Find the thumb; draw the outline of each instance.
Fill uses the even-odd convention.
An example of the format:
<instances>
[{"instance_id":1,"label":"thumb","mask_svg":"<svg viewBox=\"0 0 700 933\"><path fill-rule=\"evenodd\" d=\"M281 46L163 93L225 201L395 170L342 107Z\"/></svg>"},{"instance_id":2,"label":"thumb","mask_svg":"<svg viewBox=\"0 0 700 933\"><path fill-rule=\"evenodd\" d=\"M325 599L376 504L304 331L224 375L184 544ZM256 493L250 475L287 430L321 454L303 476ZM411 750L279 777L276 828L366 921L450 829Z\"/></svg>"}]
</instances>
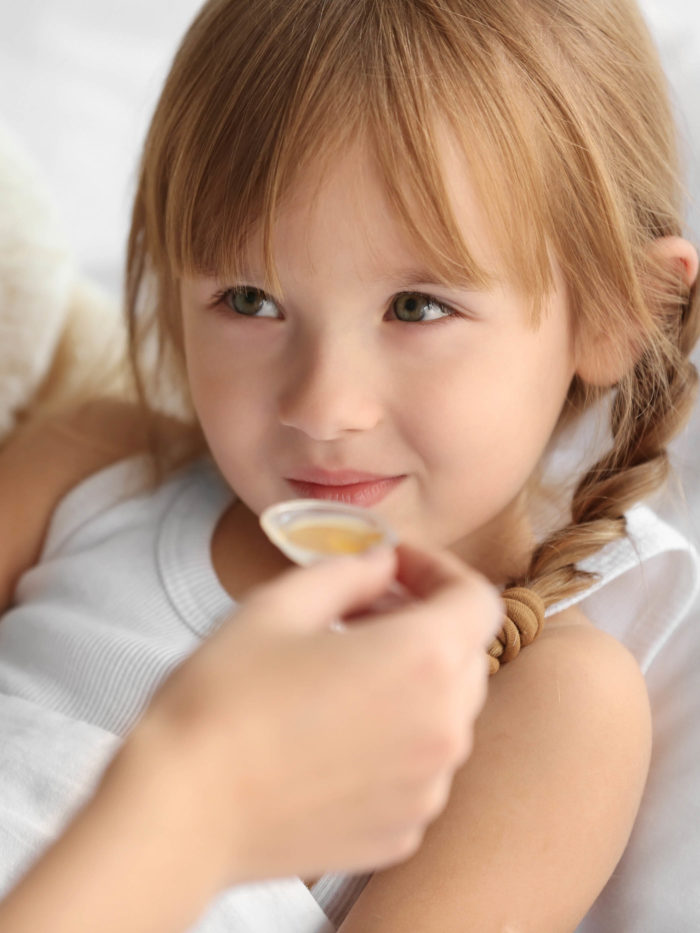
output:
<instances>
[{"instance_id":1,"label":"thumb","mask_svg":"<svg viewBox=\"0 0 700 933\"><path fill-rule=\"evenodd\" d=\"M325 629L332 621L357 612L367 607L389 587L393 581L397 565L396 552L390 547L375 548L365 554L330 558L309 566L288 570L274 580L254 590L247 601L249 606L254 603L260 613L277 629L312 631Z\"/></svg>"}]
</instances>

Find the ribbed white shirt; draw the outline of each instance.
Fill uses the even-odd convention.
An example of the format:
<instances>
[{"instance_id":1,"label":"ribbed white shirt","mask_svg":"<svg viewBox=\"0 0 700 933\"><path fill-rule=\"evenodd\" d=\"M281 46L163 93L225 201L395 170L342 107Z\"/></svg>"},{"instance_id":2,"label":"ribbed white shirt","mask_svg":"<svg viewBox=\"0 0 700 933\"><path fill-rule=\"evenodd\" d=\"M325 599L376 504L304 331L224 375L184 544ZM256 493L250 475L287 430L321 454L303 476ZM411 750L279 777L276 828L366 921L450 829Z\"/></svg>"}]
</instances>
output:
<instances>
[{"instance_id":1,"label":"ribbed white shirt","mask_svg":"<svg viewBox=\"0 0 700 933\"><path fill-rule=\"evenodd\" d=\"M0 893L6 889L60 828L93 787L105 765L165 677L236 608L213 570L210 553L213 530L233 495L210 462L203 459L177 472L156 490L145 490L146 462L140 457L118 463L84 481L64 498L55 511L40 561L21 578L14 605L0 623ZM630 539L614 543L586 564L602 577L580 600L590 618L629 646L645 672L681 621L697 589L697 557L685 539L641 506L628 513ZM191 933L329 933L337 929L370 877L328 874L309 891L298 877L236 887L222 894Z\"/></svg>"}]
</instances>

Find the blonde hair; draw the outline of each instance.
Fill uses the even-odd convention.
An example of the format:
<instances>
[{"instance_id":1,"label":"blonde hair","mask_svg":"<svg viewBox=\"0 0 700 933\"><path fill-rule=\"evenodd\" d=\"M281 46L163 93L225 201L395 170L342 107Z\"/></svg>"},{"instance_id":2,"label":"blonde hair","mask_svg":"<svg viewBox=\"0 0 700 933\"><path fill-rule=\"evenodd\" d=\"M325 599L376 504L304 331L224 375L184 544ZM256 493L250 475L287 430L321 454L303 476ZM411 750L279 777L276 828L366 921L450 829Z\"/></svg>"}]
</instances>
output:
<instances>
[{"instance_id":1,"label":"blonde hair","mask_svg":"<svg viewBox=\"0 0 700 933\"><path fill-rule=\"evenodd\" d=\"M624 510L659 487L668 472L667 444L689 415L697 377L687 356L698 335L698 302L680 278L653 262L649 246L658 237L680 234L682 194L665 80L645 24L632 0L209 0L195 20L176 55L145 144L128 250L127 295L131 355L142 401L147 406L151 387L143 363L143 347L154 330L160 366L151 366L151 375L170 368L184 379L178 281L184 273L214 272L234 278L252 231L262 232L268 280L277 285L270 237L278 208L302 171L331 165L334 155L359 138L373 148L393 208L434 270L453 283L468 277L487 284L491 271L480 267L460 235L443 180L436 130L439 121L449 124L491 220L508 271L537 310L552 284L551 255L555 255L564 272L578 341L597 333L636 337L636 359L613 391L611 448L580 480L572 496L570 521L537 546L526 573L509 583L531 587L549 606L589 584L576 564L625 532ZM565 424L606 393L575 378L560 423Z\"/></svg>"}]
</instances>

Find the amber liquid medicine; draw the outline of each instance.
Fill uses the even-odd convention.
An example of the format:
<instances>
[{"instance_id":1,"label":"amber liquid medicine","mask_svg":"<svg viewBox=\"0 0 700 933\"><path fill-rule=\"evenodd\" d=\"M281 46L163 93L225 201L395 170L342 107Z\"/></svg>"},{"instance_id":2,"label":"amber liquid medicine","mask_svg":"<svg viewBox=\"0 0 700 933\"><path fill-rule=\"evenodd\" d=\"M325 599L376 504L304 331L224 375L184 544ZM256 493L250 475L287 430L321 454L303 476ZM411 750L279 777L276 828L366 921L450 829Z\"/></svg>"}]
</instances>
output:
<instances>
[{"instance_id":1,"label":"amber liquid medicine","mask_svg":"<svg viewBox=\"0 0 700 933\"><path fill-rule=\"evenodd\" d=\"M381 518L369 510L328 500L298 499L279 503L265 510L260 517L261 527L273 543L291 560L298 564L305 565L327 557L360 554L375 546L386 545L393 546L398 542L395 534Z\"/></svg>"},{"instance_id":2,"label":"amber liquid medicine","mask_svg":"<svg viewBox=\"0 0 700 933\"><path fill-rule=\"evenodd\" d=\"M369 510L328 500L298 499L279 503L265 510L260 517L261 527L272 542L292 561L303 566L335 556L360 554L374 547L384 545L394 547L399 541L392 529L378 516ZM410 596L396 580L388 591L373 603L369 610L376 612L388 611L406 603ZM332 630L342 632L347 626L340 619L330 624Z\"/></svg>"}]
</instances>

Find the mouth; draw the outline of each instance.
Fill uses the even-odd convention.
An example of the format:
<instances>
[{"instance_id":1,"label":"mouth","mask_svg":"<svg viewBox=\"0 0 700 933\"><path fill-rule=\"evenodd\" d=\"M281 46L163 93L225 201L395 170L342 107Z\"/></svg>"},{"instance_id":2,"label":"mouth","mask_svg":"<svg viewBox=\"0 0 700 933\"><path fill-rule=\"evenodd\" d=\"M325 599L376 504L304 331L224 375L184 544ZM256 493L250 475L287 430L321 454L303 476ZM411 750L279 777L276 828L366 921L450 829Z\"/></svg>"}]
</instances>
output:
<instances>
[{"instance_id":1,"label":"mouth","mask_svg":"<svg viewBox=\"0 0 700 933\"><path fill-rule=\"evenodd\" d=\"M286 481L298 497L331 500L363 507L371 507L383 499L406 478L405 475L393 476L381 476L353 471L340 471L306 470L293 477L287 477Z\"/></svg>"}]
</instances>

